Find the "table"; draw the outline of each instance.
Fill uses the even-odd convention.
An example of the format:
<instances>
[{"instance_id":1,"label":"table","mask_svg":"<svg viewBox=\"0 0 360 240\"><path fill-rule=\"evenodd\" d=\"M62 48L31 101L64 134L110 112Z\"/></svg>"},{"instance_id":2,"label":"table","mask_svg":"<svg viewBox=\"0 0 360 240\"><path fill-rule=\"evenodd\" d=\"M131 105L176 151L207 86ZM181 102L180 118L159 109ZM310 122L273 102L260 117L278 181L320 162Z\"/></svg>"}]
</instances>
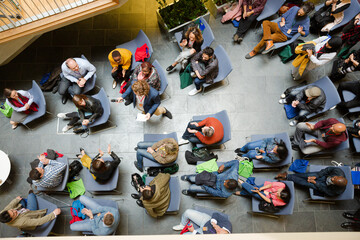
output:
<instances>
[{"instance_id":1,"label":"table","mask_svg":"<svg viewBox=\"0 0 360 240\"><path fill-rule=\"evenodd\" d=\"M9 159L7 154L0 150L0 186L4 184L4 183L7 179L10 173L11 167L10 159Z\"/></svg>"}]
</instances>

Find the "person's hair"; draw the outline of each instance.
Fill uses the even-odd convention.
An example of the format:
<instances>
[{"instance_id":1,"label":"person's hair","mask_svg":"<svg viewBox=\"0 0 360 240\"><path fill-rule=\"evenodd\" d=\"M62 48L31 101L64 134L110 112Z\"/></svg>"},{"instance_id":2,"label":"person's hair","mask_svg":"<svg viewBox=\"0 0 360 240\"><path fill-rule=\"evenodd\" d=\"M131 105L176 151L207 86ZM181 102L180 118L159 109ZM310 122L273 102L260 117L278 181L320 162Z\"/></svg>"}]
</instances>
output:
<instances>
[{"instance_id":1,"label":"person's hair","mask_svg":"<svg viewBox=\"0 0 360 240\"><path fill-rule=\"evenodd\" d=\"M112 58L116 58L120 56L121 56L120 52L116 50L115 49L112 53Z\"/></svg>"},{"instance_id":2,"label":"person's hair","mask_svg":"<svg viewBox=\"0 0 360 240\"><path fill-rule=\"evenodd\" d=\"M228 180L226 185L229 190L234 190L238 185L237 181L233 179L230 179Z\"/></svg>"},{"instance_id":3,"label":"person's hair","mask_svg":"<svg viewBox=\"0 0 360 240\"><path fill-rule=\"evenodd\" d=\"M208 128L204 130L204 135L207 137L211 137L214 133L214 129L211 127Z\"/></svg>"},{"instance_id":4,"label":"person's hair","mask_svg":"<svg viewBox=\"0 0 360 240\"><path fill-rule=\"evenodd\" d=\"M70 61L75 61L76 62L74 58L68 58L67 60L66 58L65 65L69 68L70 68L68 64Z\"/></svg>"},{"instance_id":5,"label":"person's hair","mask_svg":"<svg viewBox=\"0 0 360 240\"><path fill-rule=\"evenodd\" d=\"M11 94L14 89L9 88L5 88L3 92L4 96L9 99L11 95Z\"/></svg>"},{"instance_id":6,"label":"person's hair","mask_svg":"<svg viewBox=\"0 0 360 240\"><path fill-rule=\"evenodd\" d=\"M342 41L341 37L335 36L333 36L328 42L328 43L331 47L332 51L335 52L339 49L340 49L342 45Z\"/></svg>"},{"instance_id":7,"label":"person's hair","mask_svg":"<svg viewBox=\"0 0 360 240\"><path fill-rule=\"evenodd\" d=\"M170 144L166 144L165 147L165 151L166 153L171 155L176 154L177 154L177 153L179 149L177 145L176 144L168 143Z\"/></svg>"},{"instance_id":8,"label":"person's hair","mask_svg":"<svg viewBox=\"0 0 360 240\"><path fill-rule=\"evenodd\" d=\"M314 10L315 7L313 3L308 1L309 2L305 2L303 6L301 7L305 13L305 16L309 14L310 12Z\"/></svg>"},{"instance_id":9,"label":"person's hair","mask_svg":"<svg viewBox=\"0 0 360 240\"><path fill-rule=\"evenodd\" d=\"M106 214L103 220L104 224L107 226L111 226L114 222L114 216L111 214Z\"/></svg>"},{"instance_id":10,"label":"person's hair","mask_svg":"<svg viewBox=\"0 0 360 240\"><path fill-rule=\"evenodd\" d=\"M286 145L282 139L280 142L280 143L277 144L278 147L276 151L280 159L283 160L288 156L288 150L286 146Z\"/></svg>"},{"instance_id":11,"label":"person's hair","mask_svg":"<svg viewBox=\"0 0 360 240\"><path fill-rule=\"evenodd\" d=\"M93 168L95 172L100 173L104 172L106 170L105 165L105 163L97 159L94 162L93 160L92 167Z\"/></svg>"},{"instance_id":12,"label":"person's hair","mask_svg":"<svg viewBox=\"0 0 360 240\"><path fill-rule=\"evenodd\" d=\"M200 42L204 39L203 38L201 31L198 27L191 27L186 31L185 36L188 40L190 33L193 33L195 36L195 41L199 43Z\"/></svg>"},{"instance_id":13,"label":"person's hair","mask_svg":"<svg viewBox=\"0 0 360 240\"><path fill-rule=\"evenodd\" d=\"M4 211L0 213L0 222L5 223L9 222L13 219L9 216L11 215L7 212L9 211Z\"/></svg>"},{"instance_id":14,"label":"person's hair","mask_svg":"<svg viewBox=\"0 0 360 240\"><path fill-rule=\"evenodd\" d=\"M148 200L152 198L154 194L152 191L153 190L149 190L147 189L143 191L142 194L144 200Z\"/></svg>"},{"instance_id":15,"label":"person's hair","mask_svg":"<svg viewBox=\"0 0 360 240\"><path fill-rule=\"evenodd\" d=\"M86 100L84 101L88 100L88 97L86 95L82 94L77 94L79 95L74 95L73 99L72 100L76 107L78 108L82 108L83 106L80 105L80 103L82 100Z\"/></svg>"},{"instance_id":16,"label":"person's hair","mask_svg":"<svg viewBox=\"0 0 360 240\"><path fill-rule=\"evenodd\" d=\"M151 63L147 62L143 62L141 65L141 68L144 69L145 68L151 70L153 66Z\"/></svg>"},{"instance_id":17,"label":"person's hair","mask_svg":"<svg viewBox=\"0 0 360 240\"><path fill-rule=\"evenodd\" d=\"M285 187L280 193L280 197L285 203L289 203L291 196L290 191L287 185L285 183Z\"/></svg>"},{"instance_id":18,"label":"person's hair","mask_svg":"<svg viewBox=\"0 0 360 240\"><path fill-rule=\"evenodd\" d=\"M136 95L145 96L143 95L147 96L149 94L150 88L149 84L145 81L135 81L131 88L132 88L133 91Z\"/></svg>"},{"instance_id":19,"label":"person's hair","mask_svg":"<svg viewBox=\"0 0 360 240\"><path fill-rule=\"evenodd\" d=\"M214 51L213 48L209 47L207 47L203 49L202 52L204 54L209 55L207 56L212 57L214 55Z\"/></svg>"},{"instance_id":20,"label":"person's hair","mask_svg":"<svg viewBox=\"0 0 360 240\"><path fill-rule=\"evenodd\" d=\"M32 169L29 173L29 178L33 180L37 180L41 179L41 173L36 169Z\"/></svg>"}]
</instances>

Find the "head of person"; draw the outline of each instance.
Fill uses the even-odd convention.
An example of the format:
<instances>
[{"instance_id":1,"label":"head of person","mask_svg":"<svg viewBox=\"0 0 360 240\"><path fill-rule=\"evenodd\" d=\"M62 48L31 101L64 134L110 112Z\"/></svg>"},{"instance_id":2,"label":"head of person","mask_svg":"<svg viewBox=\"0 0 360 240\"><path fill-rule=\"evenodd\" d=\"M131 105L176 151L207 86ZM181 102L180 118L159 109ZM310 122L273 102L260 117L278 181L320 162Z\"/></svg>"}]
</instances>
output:
<instances>
[{"instance_id":1,"label":"head of person","mask_svg":"<svg viewBox=\"0 0 360 240\"><path fill-rule=\"evenodd\" d=\"M86 95L82 94L77 94L79 95L74 95L73 99L72 100L75 105L77 108L81 108L85 106L86 104L86 100L88 100L88 97Z\"/></svg>"},{"instance_id":2,"label":"head of person","mask_svg":"<svg viewBox=\"0 0 360 240\"><path fill-rule=\"evenodd\" d=\"M213 59L214 53L214 52L213 48L209 47L207 47L203 49L202 52L202 60L205 61L209 61L212 57Z\"/></svg>"},{"instance_id":3,"label":"head of person","mask_svg":"<svg viewBox=\"0 0 360 240\"><path fill-rule=\"evenodd\" d=\"M44 174L44 171L46 171L42 168L37 167L33 169L29 172L29 178L33 180L38 180L42 178Z\"/></svg>"},{"instance_id":4,"label":"head of person","mask_svg":"<svg viewBox=\"0 0 360 240\"><path fill-rule=\"evenodd\" d=\"M100 173L104 172L106 169L105 164L103 159L100 158L96 159L96 160L92 162L92 168L95 172Z\"/></svg>"},{"instance_id":5,"label":"head of person","mask_svg":"<svg viewBox=\"0 0 360 240\"><path fill-rule=\"evenodd\" d=\"M79 71L79 66L75 60L76 59L70 58L68 58L65 62L66 65L70 70L75 71Z\"/></svg>"},{"instance_id":6,"label":"head of person","mask_svg":"<svg viewBox=\"0 0 360 240\"><path fill-rule=\"evenodd\" d=\"M332 183L337 186L344 187L346 187L347 183L347 179L345 177L341 176L333 176L331 179Z\"/></svg>"},{"instance_id":7,"label":"head of person","mask_svg":"<svg viewBox=\"0 0 360 240\"><path fill-rule=\"evenodd\" d=\"M302 5L300 9L299 9L297 13L297 17L301 17L299 18L305 17L312 11L313 11L315 7L313 3L308 1L309 2L305 2L303 6Z\"/></svg>"},{"instance_id":8,"label":"head of person","mask_svg":"<svg viewBox=\"0 0 360 240\"><path fill-rule=\"evenodd\" d=\"M342 40L341 37L336 36L332 37L326 44L325 47L330 50L332 51L330 52L336 52L340 47L341 49L342 44Z\"/></svg>"},{"instance_id":9,"label":"head of person","mask_svg":"<svg viewBox=\"0 0 360 240\"><path fill-rule=\"evenodd\" d=\"M112 55L111 53L113 59L115 62L120 63L121 61L121 55L119 51L117 50L112 51Z\"/></svg>"},{"instance_id":10,"label":"head of person","mask_svg":"<svg viewBox=\"0 0 360 240\"><path fill-rule=\"evenodd\" d=\"M290 196L290 191L287 185L285 183L285 187L284 189L277 193L277 197L278 197L284 201L285 203L289 203L291 195Z\"/></svg>"},{"instance_id":11,"label":"head of person","mask_svg":"<svg viewBox=\"0 0 360 240\"><path fill-rule=\"evenodd\" d=\"M204 39L203 38L201 31L198 27L190 27L185 34L185 37L189 39L191 41L195 41L199 43L200 42Z\"/></svg>"},{"instance_id":12,"label":"head of person","mask_svg":"<svg viewBox=\"0 0 360 240\"><path fill-rule=\"evenodd\" d=\"M143 62L141 65L141 70L142 74L146 77L149 77L152 71L153 66L152 65L151 63L147 62Z\"/></svg>"},{"instance_id":13,"label":"head of person","mask_svg":"<svg viewBox=\"0 0 360 240\"><path fill-rule=\"evenodd\" d=\"M310 98L308 99L313 99L319 97L321 94L321 89L318 87L314 86L314 87L309 88L305 90L305 93L306 97Z\"/></svg>"},{"instance_id":14,"label":"head of person","mask_svg":"<svg viewBox=\"0 0 360 240\"><path fill-rule=\"evenodd\" d=\"M149 84L145 81L135 81L131 87L135 95L140 96L147 96L149 94L150 88Z\"/></svg>"},{"instance_id":15,"label":"head of person","mask_svg":"<svg viewBox=\"0 0 360 240\"><path fill-rule=\"evenodd\" d=\"M11 210L4 211L0 213L0 222L5 223L7 223L11 221L16 218L18 214L16 210L14 209L9 209Z\"/></svg>"},{"instance_id":16,"label":"head of person","mask_svg":"<svg viewBox=\"0 0 360 240\"><path fill-rule=\"evenodd\" d=\"M103 218L103 221L105 225L105 226L110 227L113 225L114 221L114 217L112 213L108 212L106 213L105 214Z\"/></svg>"},{"instance_id":17,"label":"head of person","mask_svg":"<svg viewBox=\"0 0 360 240\"><path fill-rule=\"evenodd\" d=\"M179 149L178 150L178 145L176 144L169 143L165 145L165 151L166 153L171 155L176 154L177 154Z\"/></svg>"},{"instance_id":18,"label":"head of person","mask_svg":"<svg viewBox=\"0 0 360 240\"><path fill-rule=\"evenodd\" d=\"M341 133L346 131L346 127L345 124L341 123L335 123L337 124L333 124L330 128L331 131L336 134L341 134Z\"/></svg>"},{"instance_id":19,"label":"head of person","mask_svg":"<svg viewBox=\"0 0 360 240\"><path fill-rule=\"evenodd\" d=\"M235 190L238 185L238 182L236 180L232 179L229 179L224 181L224 185L227 189L231 190Z\"/></svg>"},{"instance_id":20,"label":"head of person","mask_svg":"<svg viewBox=\"0 0 360 240\"><path fill-rule=\"evenodd\" d=\"M282 139L277 145L276 152L281 160L284 160L288 155L288 150L286 146L286 145Z\"/></svg>"},{"instance_id":21,"label":"head of person","mask_svg":"<svg viewBox=\"0 0 360 240\"><path fill-rule=\"evenodd\" d=\"M211 127L205 126L202 128L202 132L205 137L209 137L213 136L214 132L214 128L210 126Z\"/></svg>"},{"instance_id":22,"label":"head of person","mask_svg":"<svg viewBox=\"0 0 360 240\"><path fill-rule=\"evenodd\" d=\"M9 88L5 88L3 92L4 96L9 99L16 99L18 98L18 94L16 90Z\"/></svg>"},{"instance_id":23,"label":"head of person","mask_svg":"<svg viewBox=\"0 0 360 240\"><path fill-rule=\"evenodd\" d=\"M154 193L152 190L152 188L148 185L145 186L141 188L140 189L140 190L142 194L143 199L145 200L149 200L153 197Z\"/></svg>"}]
</instances>

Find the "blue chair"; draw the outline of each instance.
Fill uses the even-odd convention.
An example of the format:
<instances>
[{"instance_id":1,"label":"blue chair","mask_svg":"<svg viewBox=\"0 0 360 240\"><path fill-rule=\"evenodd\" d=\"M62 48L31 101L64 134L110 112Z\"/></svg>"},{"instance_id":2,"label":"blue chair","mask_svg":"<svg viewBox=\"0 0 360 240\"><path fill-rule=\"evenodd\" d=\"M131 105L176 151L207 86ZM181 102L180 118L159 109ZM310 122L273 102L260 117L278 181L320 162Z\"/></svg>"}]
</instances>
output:
<instances>
[{"instance_id":1,"label":"blue chair","mask_svg":"<svg viewBox=\"0 0 360 240\"><path fill-rule=\"evenodd\" d=\"M211 216L215 213L217 213L221 215L228 220L230 220L229 216L222 212L215 210L203 207L198 205L194 205L193 208L194 210L204 213L209 214L207 215ZM192 222L193 225L196 230L197 228L198 230L199 226Z\"/></svg>"},{"instance_id":2,"label":"blue chair","mask_svg":"<svg viewBox=\"0 0 360 240\"><path fill-rule=\"evenodd\" d=\"M360 138L358 138L351 136L350 139L352 139L352 142L354 146L356 153L360 152ZM354 120L353 123L353 127L355 127L356 120Z\"/></svg>"},{"instance_id":3,"label":"blue chair","mask_svg":"<svg viewBox=\"0 0 360 240\"><path fill-rule=\"evenodd\" d=\"M172 176L174 177L170 177L170 181L169 185L170 191L170 201L169 206L166 212L166 214L177 214L179 210L180 206L181 194L181 190L179 178L176 176ZM150 183L154 178L155 177L146 177L145 185L149 185Z\"/></svg>"},{"instance_id":4,"label":"blue chair","mask_svg":"<svg viewBox=\"0 0 360 240\"><path fill-rule=\"evenodd\" d=\"M287 158L282 161L275 164L269 164L263 161L262 161L255 159L252 160L255 169L256 168L277 168L290 164L292 161L292 151L290 139L288 135L288 133L284 132L283 133L273 134L271 134L251 135L251 141L255 141L260 140L267 138L277 138L283 140L288 150L288 154Z\"/></svg>"},{"instance_id":5,"label":"blue chair","mask_svg":"<svg viewBox=\"0 0 360 240\"><path fill-rule=\"evenodd\" d=\"M130 41L117 46L115 47L118 48L122 48L127 49L132 52L132 68L133 70L136 66L141 64L142 63L141 61L137 62L135 60L135 55L136 49L142 46L146 43L149 49L149 58L145 59L145 61L149 61L153 52L153 49L150 41L146 34L142 31L144 30L140 30L136 38Z\"/></svg>"},{"instance_id":6,"label":"blue chair","mask_svg":"<svg viewBox=\"0 0 360 240\"><path fill-rule=\"evenodd\" d=\"M312 154L311 155L311 156L316 155L332 154L336 152L344 150L349 149L349 139L347 139L347 140L341 143L335 147L330 149L325 149L320 152ZM308 140L313 138L315 137L309 134L305 133L305 139ZM345 124L344 119L342 118L337 118L338 121ZM310 123L314 124L316 123L312 122ZM312 142L311 144L313 144Z\"/></svg>"},{"instance_id":7,"label":"blue chair","mask_svg":"<svg viewBox=\"0 0 360 240\"><path fill-rule=\"evenodd\" d=\"M349 91L345 90L342 91L342 92L345 103L346 102L350 101L355 98L356 95ZM353 113L360 112L360 105L359 107L355 107L351 108L348 109L349 113Z\"/></svg>"},{"instance_id":8,"label":"blue chair","mask_svg":"<svg viewBox=\"0 0 360 240\"><path fill-rule=\"evenodd\" d=\"M89 169L84 169L84 183L85 189L89 192L93 194L100 194L103 192L104 194L108 192L115 192L120 193L120 192L116 190L118 184L119 172L119 168L118 166L114 172L113 171L113 175L107 182L103 184L96 181L95 181L90 172ZM114 160L110 157L103 157L104 162L105 161L111 161Z\"/></svg>"},{"instance_id":9,"label":"blue chair","mask_svg":"<svg viewBox=\"0 0 360 240\"><path fill-rule=\"evenodd\" d=\"M174 138L178 143L178 140L176 132L171 132L173 133L163 134L144 134L144 141L156 141L156 142L166 138ZM173 163L167 164L162 164L152 161L147 158L144 157L143 160L143 166L144 168L153 167L159 167L170 166L172 165L177 162L175 160Z\"/></svg>"},{"instance_id":10,"label":"blue chair","mask_svg":"<svg viewBox=\"0 0 360 240\"><path fill-rule=\"evenodd\" d=\"M349 166L342 166L338 168L340 168L344 171L347 182L346 188L344 192L338 196L334 197L325 197L314 195L314 191L313 189L309 189L310 193L310 197L312 200L323 201L333 201L350 200L354 199L354 186L352 182L351 167ZM317 172L329 166L317 165L310 165L309 168L309 172Z\"/></svg>"},{"instance_id":11,"label":"blue chair","mask_svg":"<svg viewBox=\"0 0 360 240\"><path fill-rule=\"evenodd\" d=\"M44 237L48 236L54 226L57 219L58 218L56 218L51 221L37 227L36 228L35 230L27 230L23 232L25 232L30 234L34 237ZM59 208L56 205L42 198L37 196L38 206L39 209L47 209L46 215L47 214L48 214L55 210L57 208Z\"/></svg>"},{"instance_id":12,"label":"blue chair","mask_svg":"<svg viewBox=\"0 0 360 240\"><path fill-rule=\"evenodd\" d=\"M83 94L85 94L90 91L95 87L95 84L97 76L95 72L94 75L89 79L88 80L86 83L84 87ZM81 58L85 60L89 60L83 55L81 55Z\"/></svg>"},{"instance_id":13,"label":"blue chair","mask_svg":"<svg viewBox=\"0 0 360 240\"><path fill-rule=\"evenodd\" d=\"M346 9L344 11L344 17L342 21L338 24L331 28L330 32L331 32L339 28L340 28L346 24L354 18L360 11L360 3L357 1L359 0L351 0L351 2L350 6Z\"/></svg>"},{"instance_id":14,"label":"blue chair","mask_svg":"<svg viewBox=\"0 0 360 240\"><path fill-rule=\"evenodd\" d=\"M285 2L287 0L267 0L267 1L262 12L261 13L257 18L256 20L259 22L277 13L278 11Z\"/></svg>"},{"instance_id":15,"label":"blue chair","mask_svg":"<svg viewBox=\"0 0 360 240\"><path fill-rule=\"evenodd\" d=\"M69 167L68 160L66 156L64 156L60 158L55 159L58 161L66 164L66 167L64 171L63 182L58 186L53 188L49 188L37 187L38 192L39 191L48 192L67 192L66 189L66 185L68 181L69 173Z\"/></svg>"},{"instance_id":16,"label":"blue chair","mask_svg":"<svg viewBox=\"0 0 360 240\"><path fill-rule=\"evenodd\" d=\"M194 116L193 119L195 121L199 121L204 120L204 119L209 117L213 117L217 119L222 123L224 132L224 136L222 140L219 142L212 145L196 144L196 145L198 148L211 146L215 146L224 145L225 148L224 142L225 143L230 140L231 140L231 130L230 121L226 110L224 110L214 114L204 115Z\"/></svg>"},{"instance_id":17,"label":"blue chair","mask_svg":"<svg viewBox=\"0 0 360 240\"><path fill-rule=\"evenodd\" d=\"M259 205L260 201L252 196L252 211L251 211L247 213L255 214L253 213L258 214L266 216L270 216L291 215L293 214L293 212L295 201L296 195L295 197L295 192L294 183L291 181L280 181L284 183L285 183L288 188L289 188L290 194L290 199L289 203L282 207L280 211L276 213L271 213L265 212L259 209ZM273 180L267 180L262 178L256 177L255 179L255 183L256 185L260 185L264 184L265 181L275 181Z\"/></svg>"},{"instance_id":18,"label":"blue chair","mask_svg":"<svg viewBox=\"0 0 360 240\"><path fill-rule=\"evenodd\" d=\"M161 84L159 92L159 95L162 95L165 91L168 85L168 81L164 70L157 60L155 60L152 64L157 71L157 74L158 72L160 78ZM169 97L170 99L170 96Z\"/></svg>"},{"instance_id":19,"label":"blue chair","mask_svg":"<svg viewBox=\"0 0 360 240\"><path fill-rule=\"evenodd\" d=\"M201 49L205 49L203 48L210 46L215 39L215 38L210 26L209 25L203 17L200 17L199 20L201 25L202 23L204 28L205 28L202 32L204 42L203 43L201 47ZM175 33L175 37L177 41L179 47L181 50L180 44L182 37L183 31L181 31Z\"/></svg>"},{"instance_id":20,"label":"blue chair","mask_svg":"<svg viewBox=\"0 0 360 240\"><path fill-rule=\"evenodd\" d=\"M218 65L219 71L217 77L214 79L212 84L204 83L202 87L202 92L204 95L205 89L205 88L210 86L214 84L222 81L226 79L227 79L227 77L231 72L233 70L230 59L224 48L220 45L218 45L214 51L214 53L216 57L218 60ZM229 83L229 82L228 80L225 85L226 87Z\"/></svg>"}]
</instances>

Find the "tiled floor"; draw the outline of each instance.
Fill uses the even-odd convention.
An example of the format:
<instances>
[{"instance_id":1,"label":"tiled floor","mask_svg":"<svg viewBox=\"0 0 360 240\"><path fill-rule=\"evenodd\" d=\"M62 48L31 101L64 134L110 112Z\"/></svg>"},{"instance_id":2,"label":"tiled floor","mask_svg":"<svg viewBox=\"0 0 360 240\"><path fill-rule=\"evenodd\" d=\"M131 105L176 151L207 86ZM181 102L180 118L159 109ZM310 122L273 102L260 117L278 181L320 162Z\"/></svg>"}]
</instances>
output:
<instances>
[{"instance_id":1,"label":"tiled floor","mask_svg":"<svg viewBox=\"0 0 360 240\"><path fill-rule=\"evenodd\" d=\"M181 205L179 214L152 219L137 205L130 195L134 191L130 184L130 175L137 170L133 165L135 154L133 149L138 141L142 140L144 133L177 132L179 138L193 115L212 113L226 109L231 120L232 140L226 144L226 150L217 152L221 161L229 161L235 157L234 150L244 144L246 136L259 133L273 133L285 131L292 135L294 129L289 126L282 107L277 102L280 95L287 87L295 85L290 76L290 63L283 65L278 56L258 56L250 60L244 58L260 38L261 29L252 29L247 35L241 45L234 45L230 39L236 30L229 24L222 25L219 19L211 18L210 23L216 39L212 46L223 45L230 57L234 68L229 77L230 85L205 95L189 96L187 94L191 87L180 90L178 71L168 75L169 86L166 91L172 98L161 103L173 113L173 120L154 116L147 124L134 122L137 111L123 105L111 104L111 120L117 123L117 128L84 138L72 135L56 135L57 119L49 119L32 132L20 126L15 132L10 127L9 120L1 114L0 121L0 149L8 153L12 163L11 184L5 183L0 189L0 209L17 195L26 195L29 188L25 181L29 171L29 162L48 148L53 148L73 158L83 146L91 155L96 153L99 148L105 149L110 142L113 150L124 159L120 165L120 176L118 189L123 195L99 196L99 198L117 199L121 214L121 221L116 234L175 234L170 227L179 223L181 213L195 204L222 210L229 214L235 233L268 232L341 231L340 225L344 220L341 215L344 210L355 210L360 206L356 200L339 203L335 205L303 203L309 192L296 188L294 215L282 217L278 220L251 215L247 213L251 208L250 200L233 196L224 201L206 200L198 200L185 196L181 196ZM30 46L10 63L0 68L0 89L11 87L18 89L27 89L31 87L31 80L39 81L42 75L61 63L68 57L74 57L84 54L97 68L97 85L105 89L111 99L119 96L118 90L111 89L110 65L107 60L107 55L114 47L135 37L139 29L143 29L151 40L154 50L151 61L157 59L165 69L171 63L179 51L177 45L164 37L158 27L155 14L156 4L154 0L137 1L131 0L119 9L45 34ZM45 93L48 111L54 114L75 110L73 104L62 105L59 94ZM69 208L62 208L63 212L58 218L53 230L56 234L67 235L80 235L70 231L68 222L71 218ZM194 172L194 167L187 164L183 153L191 147L186 145L180 148L179 161L180 169L176 176ZM349 165L359 162L359 158L352 155L349 150L335 154L333 159ZM307 81L311 82L327 74L331 67L331 63L312 72ZM15 237L21 232L0 223L0 237ZM311 164L330 164L330 159L312 159ZM321 118L342 116L336 109L325 114ZM67 196L53 196L70 205L72 200ZM276 173L266 172L253 174L272 178ZM347 80L358 79L359 74L348 74ZM183 181L181 184L184 188L188 185ZM314 39L313 35L306 39Z\"/></svg>"}]
</instances>

